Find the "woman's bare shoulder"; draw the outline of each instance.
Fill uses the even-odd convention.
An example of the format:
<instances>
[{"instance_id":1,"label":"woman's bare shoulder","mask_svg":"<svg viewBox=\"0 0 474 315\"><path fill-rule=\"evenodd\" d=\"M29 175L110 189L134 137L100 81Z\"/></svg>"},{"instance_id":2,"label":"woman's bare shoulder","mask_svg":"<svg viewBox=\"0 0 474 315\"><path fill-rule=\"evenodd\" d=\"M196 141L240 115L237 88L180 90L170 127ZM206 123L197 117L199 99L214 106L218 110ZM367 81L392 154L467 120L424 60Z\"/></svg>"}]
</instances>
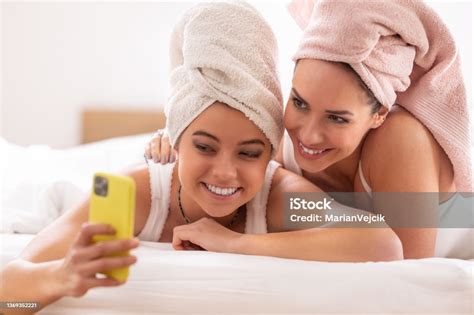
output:
<instances>
[{"instance_id":1,"label":"woman's bare shoulder","mask_svg":"<svg viewBox=\"0 0 474 315\"><path fill-rule=\"evenodd\" d=\"M305 178L300 175L294 173L281 167L279 167L275 172L274 176L273 176L270 194L275 194L283 192L307 192L322 191L315 186L315 185Z\"/></svg>"},{"instance_id":2,"label":"woman's bare shoulder","mask_svg":"<svg viewBox=\"0 0 474 315\"><path fill-rule=\"evenodd\" d=\"M138 164L133 164L123 169L120 173L123 175L131 177L134 180L136 184L140 184L145 181L148 181L147 183L142 183L144 184L148 184L149 187L149 177L148 165L145 163L136 163Z\"/></svg>"},{"instance_id":3,"label":"woman's bare shoulder","mask_svg":"<svg viewBox=\"0 0 474 315\"><path fill-rule=\"evenodd\" d=\"M438 171L443 152L438 144L430 132L422 123L406 110L397 106L398 107L389 113L385 122L379 128L371 130L366 137L361 154L361 159L364 173L375 186L379 182L386 188L391 188L396 189L396 187L391 187L394 183L393 179L398 178L397 182L403 183L409 186L413 181L413 189L420 186L419 177L425 176L425 183L430 178L433 184L437 183Z\"/></svg>"},{"instance_id":4,"label":"woman's bare shoulder","mask_svg":"<svg viewBox=\"0 0 474 315\"><path fill-rule=\"evenodd\" d=\"M382 157L386 158L390 156L399 158L406 154L410 155L414 152L429 151L430 154L438 154L440 147L428 129L416 118L410 113L397 105L397 108L391 111L387 116L386 120L379 128L370 130L365 140L361 155L361 160L370 163L374 163Z\"/></svg>"},{"instance_id":5,"label":"woman's bare shoulder","mask_svg":"<svg viewBox=\"0 0 474 315\"><path fill-rule=\"evenodd\" d=\"M273 177L267 204L266 214L267 220L267 226L268 232L279 232L283 231L284 205L284 193L289 192L312 192L319 191L316 186L304 178L281 167L279 167L275 172Z\"/></svg>"},{"instance_id":6,"label":"woman's bare shoulder","mask_svg":"<svg viewBox=\"0 0 474 315\"><path fill-rule=\"evenodd\" d=\"M428 129L415 117L410 113L397 105L397 108L391 111L387 116L386 120L379 128L373 129L368 133L364 146L377 145L381 142L392 144L401 144L406 143L413 144L417 144L425 142L431 143L434 139Z\"/></svg>"}]
</instances>

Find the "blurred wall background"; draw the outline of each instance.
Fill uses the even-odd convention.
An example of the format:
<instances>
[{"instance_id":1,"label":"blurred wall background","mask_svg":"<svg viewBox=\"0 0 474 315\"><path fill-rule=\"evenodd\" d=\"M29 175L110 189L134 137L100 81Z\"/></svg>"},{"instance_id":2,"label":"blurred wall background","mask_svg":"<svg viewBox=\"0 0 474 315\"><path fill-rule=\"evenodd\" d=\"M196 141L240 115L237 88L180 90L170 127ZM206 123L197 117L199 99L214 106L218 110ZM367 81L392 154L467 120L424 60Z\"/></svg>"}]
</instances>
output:
<instances>
[{"instance_id":1,"label":"blurred wall background","mask_svg":"<svg viewBox=\"0 0 474 315\"><path fill-rule=\"evenodd\" d=\"M1 136L10 142L22 145L45 144L55 148L63 148L77 145L80 140L82 110L87 107L154 109L161 109L166 100L168 88L168 43L172 28L182 13L197 2L169 1L134 2L90 1L71 2L67 1L44 2L38 1L0 1L0 46L1 117L0 126ZM293 67L291 57L297 46L301 32L286 11L286 1L249 1L259 9L273 28L279 42L280 54L280 72L285 99L289 92ZM429 1L430 5L441 15L453 33L458 43L462 57L469 102L472 107L472 3L468 1Z\"/></svg>"}]
</instances>

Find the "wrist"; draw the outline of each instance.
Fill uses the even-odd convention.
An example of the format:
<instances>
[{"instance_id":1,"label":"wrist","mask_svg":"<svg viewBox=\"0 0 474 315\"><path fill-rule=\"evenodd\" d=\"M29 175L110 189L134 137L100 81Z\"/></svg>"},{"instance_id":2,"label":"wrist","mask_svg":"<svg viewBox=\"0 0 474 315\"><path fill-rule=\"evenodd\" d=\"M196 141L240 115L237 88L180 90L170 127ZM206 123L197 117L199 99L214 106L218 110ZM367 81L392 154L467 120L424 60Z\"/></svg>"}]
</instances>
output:
<instances>
[{"instance_id":1,"label":"wrist","mask_svg":"<svg viewBox=\"0 0 474 315\"><path fill-rule=\"evenodd\" d=\"M250 242L252 235L250 234L243 234L237 233L237 235L231 243L230 241L230 247L228 252L230 253L239 254L248 254L250 250L250 248L251 242Z\"/></svg>"},{"instance_id":2,"label":"wrist","mask_svg":"<svg viewBox=\"0 0 474 315\"><path fill-rule=\"evenodd\" d=\"M48 301L54 301L60 299L66 295L66 290L65 286L66 282L62 274L61 268L63 264L63 259L45 262L46 274L46 279L43 283L42 287L47 297Z\"/></svg>"}]
</instances>

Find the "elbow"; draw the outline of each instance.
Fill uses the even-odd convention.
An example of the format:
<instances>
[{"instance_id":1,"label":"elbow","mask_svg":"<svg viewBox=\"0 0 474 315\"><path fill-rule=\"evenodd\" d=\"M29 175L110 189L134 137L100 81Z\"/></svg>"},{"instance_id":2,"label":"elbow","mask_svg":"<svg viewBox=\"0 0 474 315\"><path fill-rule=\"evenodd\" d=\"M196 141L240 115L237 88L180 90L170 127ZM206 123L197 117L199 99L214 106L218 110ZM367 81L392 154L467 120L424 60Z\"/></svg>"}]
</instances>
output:
<instances>
[{"instance_id":1,"label":"elbow","mask_svg":"<svg viewBox=\"0 0 474 315\"><path fill-rule=\"evenodd\" d=\"M6 265L1 268L0 273L0 286L3 290L0 290L0 301L5 301L12 300L10 296L12 293L10 289L10 288L15 281L14 277L15 273L16 266L15 265L15 260L8 262Z\"/></svg>"},{"instance_id":2,"label":"elbow","mask_svg":"<svg viewBox=\"0 0 474 315\"><path fill-rule=\"evenodd\" d=\"M402 242L401 241L393 230L389 228L384 228L380 229L374 229L376 243L373 249L373 261L391 261L402 260L404 259Z\"/></svg>"}]
</instances>

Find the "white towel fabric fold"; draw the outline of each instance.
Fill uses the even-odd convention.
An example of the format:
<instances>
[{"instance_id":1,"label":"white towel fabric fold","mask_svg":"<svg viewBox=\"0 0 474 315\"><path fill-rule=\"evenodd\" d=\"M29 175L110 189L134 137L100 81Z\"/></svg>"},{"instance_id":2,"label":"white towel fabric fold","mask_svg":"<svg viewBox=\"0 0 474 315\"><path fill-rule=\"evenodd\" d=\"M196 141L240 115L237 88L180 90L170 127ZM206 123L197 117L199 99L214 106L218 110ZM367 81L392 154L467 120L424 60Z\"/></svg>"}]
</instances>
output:
<instances>
[{"instance_id":1,"label":"white towel fabric fold","mask_svg":"<svg viewBox=\"0 0 474 315\"><path fill-rule=\"evenodd\" d=\"M181 134L194 119L208 107L217 101L224 103L242 112L262 130L276 151L283 133L283 110L281 90L277 70L277 42L272 30L258 11L247 3L239 1L226 1L222 2L201 3L188 10L175 27L171 40L170 54L171 64L171 94L165 109L167 120L167 128L172 145L175 145Z\"/></svg>"}]
</instances>

